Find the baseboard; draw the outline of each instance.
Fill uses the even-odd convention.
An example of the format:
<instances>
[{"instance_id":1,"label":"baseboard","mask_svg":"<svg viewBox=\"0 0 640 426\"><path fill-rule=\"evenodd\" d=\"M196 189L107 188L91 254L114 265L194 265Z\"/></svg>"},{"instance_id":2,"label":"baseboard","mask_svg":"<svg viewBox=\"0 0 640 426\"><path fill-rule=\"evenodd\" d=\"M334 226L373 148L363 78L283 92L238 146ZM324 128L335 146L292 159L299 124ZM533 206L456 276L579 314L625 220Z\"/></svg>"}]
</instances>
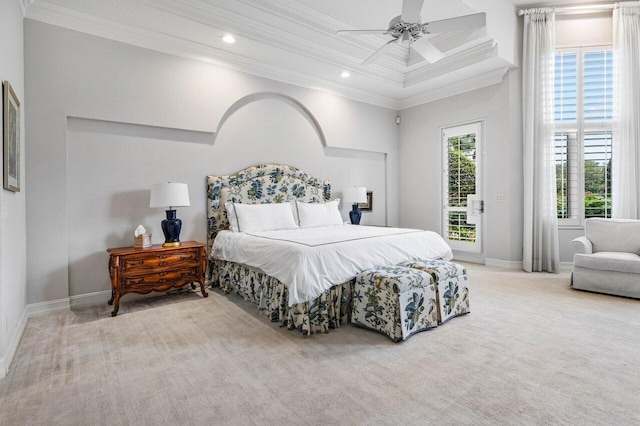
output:
<instances>
[{"instance_id":1,"label":"baseboard","mask_svg":"<svg viewBox=\"0 0 640 426\"><path fill-rule=\"evenodd\" d=\"M64 299L35 303L27 305L27 314L28 318L32 318L37 317L48 315L56 313L65 312L70 310L70 302L69 298L64 298Z\"/></svg>"},{"instance_id":2,"label":"baseboard","mask_svg":"<svg viewBox=\"0 0 640 426\"><path fill-rule=\"evenodd\" d=\"M485 266L493 267L497 268L515 270L522 270L522 261L518 260L519 261L510 261L498 259L486 258L485 261Z\"/></svg>"},{"instance_id":3,"label":"baseboard","mask_svg":"<svg viewBox=\"0 0 640 426\"><path fill-rule=\"evenodd\" d=\"M573 262L560 262L560 272L563 273L572 272L573 270L574 265Z\"/></svg>"},{"instance_id":4,"label":"baseboard","mask_svg":"<svg viewBox=\"0 0 640 426\"><path fill-rule=\"evenodd\" d=\"M4 377L8 374L9 370L11 364L18 347L20 341L25 330L28 318L27 309L25 309L15 329L8 346L6 352L2 358L0 358L0 378Z\"/></svg>"},{"instance_id":5,"label":"baseboard","mask_svg":"<svg viewBox=\"0 0 640 426\"><path fill-rule=\"evenodd\" d=\"M6 376L27 324L28 319L63 312L67 312L72 308L79 308L92 306L104 303L111 296L111 290L103 291L74 296L67 298L50 301L35 303L27 305L11 339L6 352L3 357L0 357L0 380Z\"/></svg>"},{"instance_id":6,"label":"baseboard","mask_svg":"<svg viewBox=\"0 0 640 426\"><path fill-rule=\"evenodd\" d=\"M509 261L497 259L485 258L485 266L493 267L497 268L514 270L518 270L522 269L522 261ZM560 273L572 272L573 268L573 262L560 262Z\"/></svg>"},{"instance_id":7,"label":"baseboard","mask_svg":"<svg viewBox=\"0 0 640 426\"><path fill-rule=\"evenodd\" d=\"M103 291L95 292L72 296L69 297L70 303L70 308L73 309L84 308L99 305L106 304L107 300L109 300L111 296L111 290L107 290Z\"/></svg>"},{"instance_id":8,"label":"baseboard","mask_svg":"<svg viewBox=\"0 0 640 426\"><path fill-rule=\"evenodd\" d=\"M104 304L111 296L111 290L95 292L72 296L68 298L36 303L27 305L27 312L28 318L38 317L68 311L73 308L76 309Z\"/></svg>"}]
</instances>

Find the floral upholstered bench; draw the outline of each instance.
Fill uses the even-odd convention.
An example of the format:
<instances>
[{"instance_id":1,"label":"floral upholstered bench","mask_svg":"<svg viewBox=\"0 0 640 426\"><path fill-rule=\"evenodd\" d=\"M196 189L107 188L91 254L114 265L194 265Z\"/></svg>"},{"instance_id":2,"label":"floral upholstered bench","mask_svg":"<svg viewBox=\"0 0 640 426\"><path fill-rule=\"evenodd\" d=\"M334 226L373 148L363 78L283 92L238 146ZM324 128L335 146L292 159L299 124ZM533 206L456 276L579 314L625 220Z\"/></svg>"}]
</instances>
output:
<instances>
[{"instance_id":1,"label":"floral upholstered bench","mask_svg":"<svg viewBox=\"0 0 640 426\"><path fill-rule=\"evenodd\" d=\"M438 326L438 309L436 289L435 284L430 274L419 269L396 266L384 266L378 268L366 270L358 275L354 286L351 322L356 325L381 332L396 342L405 340L415 333Z\"/></svg>"},{"instance_id":2,"label":"floral upholstered bench","mask_svg":"<svg viewBox=\"0 0 640 426\"><path fill-rule=\"evenodd\" d=\"M453 317L465 314L470 312L469 303L469 298L468 279L465 268L461 265L451 262L440 260L415 260L417 261L403 262L397 266L416 269L426 272L432 277L432 281L436 286L436 291L438 303L438 323L440 324Z\"/></svg>"}]
</instances>

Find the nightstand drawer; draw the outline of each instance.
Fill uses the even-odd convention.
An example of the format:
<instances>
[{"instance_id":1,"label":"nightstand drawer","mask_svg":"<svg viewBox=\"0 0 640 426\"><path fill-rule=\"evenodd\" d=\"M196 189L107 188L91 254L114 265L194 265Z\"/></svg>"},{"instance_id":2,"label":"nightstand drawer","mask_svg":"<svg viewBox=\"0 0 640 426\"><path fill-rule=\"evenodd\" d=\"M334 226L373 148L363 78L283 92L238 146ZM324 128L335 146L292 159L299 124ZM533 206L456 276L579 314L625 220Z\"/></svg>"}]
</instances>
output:
<instances>
[{"instance_id":1,"label":"nightstand drawer","mask_svg":"<svg viewBox=\"0 0 640 426\"><path fill-rule=\"evenodd\" d=\"M190 250L179 253L160 253L152 256L146 255L129 255L121 259L121 270L123 274L130 275L133 273L138 274L147 270L155 270L163 268L167 268L195 266L199 265L201 260L200 255L200 250Z\"/></svg>"},{"instance_id":2,"label":"nightstand drawer","mask_svg":"<svg viewBox=\"0 0 640 426\"><path fill-rule=\"evenodd\" d=\"M181 281L185 283L192 282L187 279L192 279L192 281L197 281L200 279L198 266L192 268L179 271L168 271L151 273L132 277L123 277L121 282L124 287L128 289L139 287L144 287L173 282L177 282Z\"/></svg>"},{"instance_id":3,"label":"nightstand drawer","mask_svg":"<svg viewBox=\"0 0 640 426\"><path fill-rule=\"evenodd\" d=\"M191 284L192 288L195 288L194 283L198 281L203 298L208 295L204 287L205 282L206 254L205 245L196 241L183 242L178 246L165 247L158 244L148 248L125 247L108 249L110 255L109 264L109 271L112 288L112 296L108 303L115 305L111 315L116 316L119 309L120 298L124 295L130 293L140 293L144 294L154 291L165 291Z\"/></svg>"}]
</instances>

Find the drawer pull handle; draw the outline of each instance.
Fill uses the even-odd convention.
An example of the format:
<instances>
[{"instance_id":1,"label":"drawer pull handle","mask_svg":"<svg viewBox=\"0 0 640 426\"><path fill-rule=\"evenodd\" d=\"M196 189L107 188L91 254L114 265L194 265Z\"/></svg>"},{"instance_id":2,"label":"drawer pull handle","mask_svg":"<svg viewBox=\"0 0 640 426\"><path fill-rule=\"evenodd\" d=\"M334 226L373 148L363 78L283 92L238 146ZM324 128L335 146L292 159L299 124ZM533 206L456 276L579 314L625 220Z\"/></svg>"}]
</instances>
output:
<instances>
[{"instance_id":1,"label":"drawer pull handle","mask_svg":"<svg viewBox=\"0 0 640 426\"><path fill-rule=\"evenodd\" d=\"M159 274L160 276L164 276L167 275L168 272L164 271L166 272L160 272Z\"/></svg>"},{"instance_id":2,"label":"drawer pull handle","mask_svg":"<svg viewBox=\"0 0 640 426\"><path fill-rule=\"evenodd\" d=\"M167 262L160 262L158 266L161 267L163 267L167 265Z\"/></svg>"},{"instance_id":3,"label":"drawer pull handle","mask_svg":"<svg viewBox=\"0 0 640 426\"><path fill-rule=\"evenodd\" d=\"M164 259L167 257L167 254L161 254L159 257L159 258Z\"/></svg>"}]
</instances>

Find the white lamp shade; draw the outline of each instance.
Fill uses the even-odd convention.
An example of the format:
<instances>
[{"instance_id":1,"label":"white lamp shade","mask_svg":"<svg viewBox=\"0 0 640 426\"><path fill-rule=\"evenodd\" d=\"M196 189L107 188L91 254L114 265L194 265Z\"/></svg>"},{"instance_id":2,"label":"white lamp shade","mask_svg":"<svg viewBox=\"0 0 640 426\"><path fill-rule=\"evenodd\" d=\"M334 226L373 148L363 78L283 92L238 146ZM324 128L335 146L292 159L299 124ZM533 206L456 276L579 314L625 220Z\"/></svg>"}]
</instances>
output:
<instances>
[{"instance_id":1,"label":"white lamp shade","mask_svg":"<svg viewBox=\"0 0 640 426\"><path fill-rule=\"evenodd\" d=\"M365 187L354 187L356 186L347 188L343 191L343 197L345 202L350 203L363 203L367 202L367 196Z\"/></svg>"},{"instance_id":2,"label":"white lamp shade","mask_svg":"<svg viewBox=\"0 0 640 426\"><path fill-rule=\"evenodd\" d=\"M190 206L190 202L187 184L181 183L159 183L157 184L153 184L151 188L149 207L155 208L164 207L175 207Z\"/></svg>"}]
</instances>

